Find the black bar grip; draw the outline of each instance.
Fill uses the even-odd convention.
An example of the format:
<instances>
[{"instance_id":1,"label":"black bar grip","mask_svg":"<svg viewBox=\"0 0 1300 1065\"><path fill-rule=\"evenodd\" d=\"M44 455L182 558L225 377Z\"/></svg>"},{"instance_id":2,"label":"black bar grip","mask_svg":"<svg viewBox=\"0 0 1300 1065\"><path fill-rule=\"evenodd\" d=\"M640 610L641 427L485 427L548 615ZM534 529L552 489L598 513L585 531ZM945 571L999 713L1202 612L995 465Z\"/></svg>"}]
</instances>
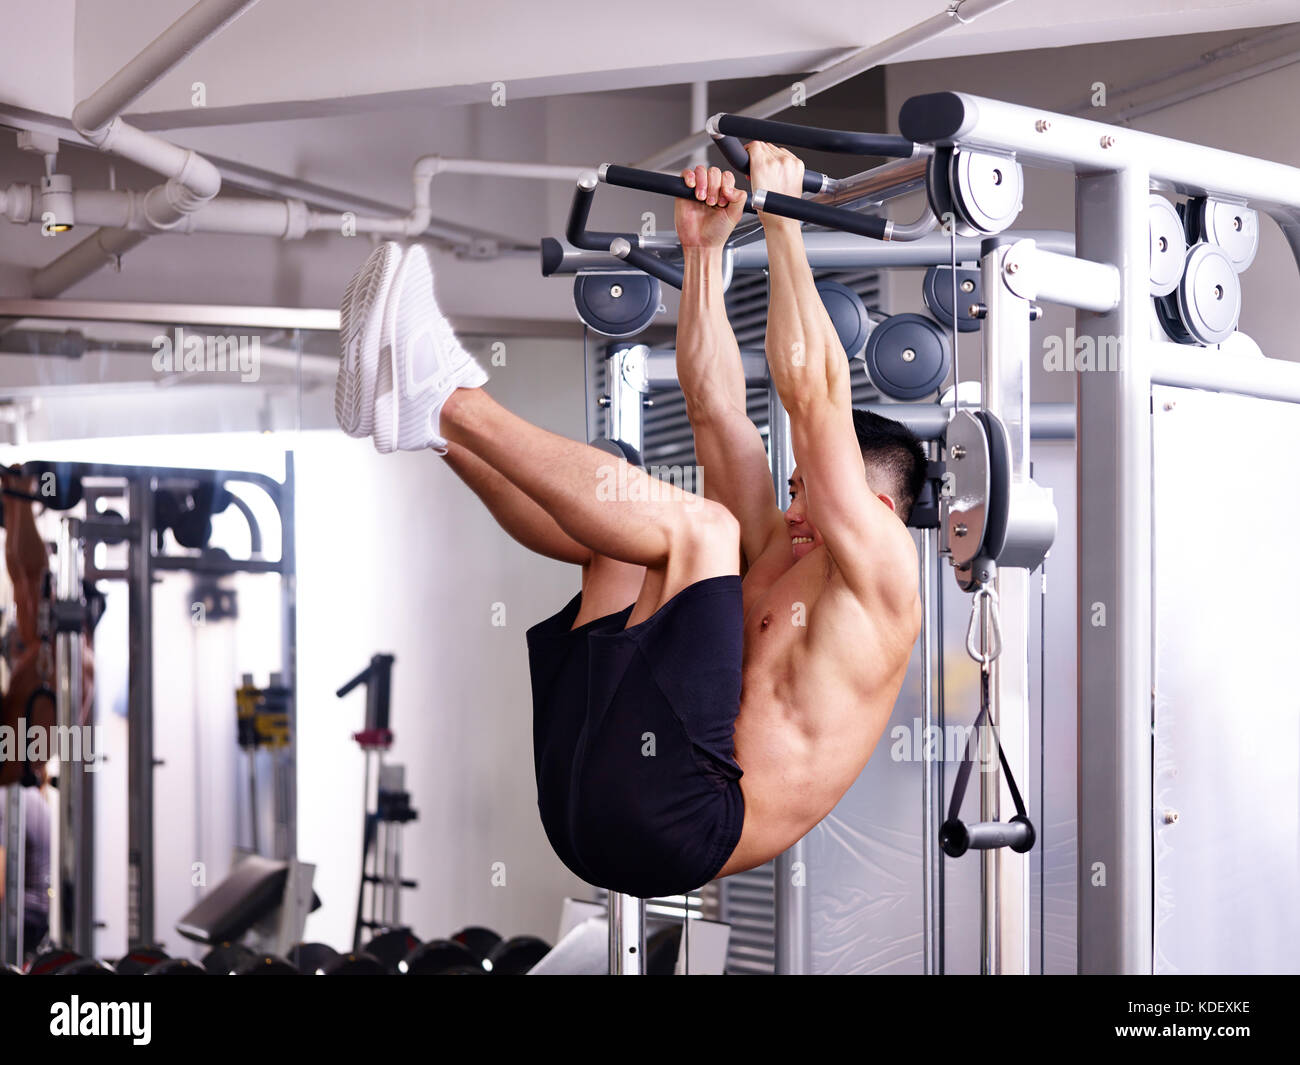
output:
<instances>
[{"instance_id":1,"label":"black bar grip","mask_svg":"<svg viewBox=\"0 0 1300 1065\"><path fill-rule=\"evenodd\" d=\"M1032 849L1036 839L1036 833L1028 818L1018 814L1006 822L981 822L969 825L955 819L947 820L940 829L940 846L949 857L958 858L968 850L989 850L1006 847L1017 853L1025 853Z\"/></svg>"},{"instance_id":2,"label":"black bar grip","mask_svg":"<svg viewBox=\"0 0 1300 1065\"><path fill-rule=\"evenodd\" d=\"M748 153L739 139L733 136L717 136L714 143L730 165L746 175L749 173L750 162ZM803 180L803 188L805 192L818 193L824 190L829 182L826 176L819 172L805 169Z\"/></svg>"},{"instance_id":3,"label":"black bar grip","mask_svg":"<svg viewBox=\"0 0 1300 1065\"><path fill-rule=\"evenodd\" d=\"M759 201L761 212L790 218L833 229L879 240L885 240L889 224L887 219L864 215L847 209L833 207L777 193L756 190L755 199Z\"/></svg>"},{"instance_id":4,"label":"black bar grip","mask_svg":"<svg viewBox=\"0 0 1300 1065\"><path fill-rule=\"evenodd\" d=\"M603 251L607 250L611 242L624 234L596 231L588 231L586 228L596 188L595 182L588 186L582 181L578 181L566 229L566 237L571 245L584 250Z\"/></svg>"},{"instance_id":5,"label":"black bar grip","mask_svg":"<svg viewBox=\"0 0 1300 1065\"><path fill-rule=\"evenodd\" d=\"M612 242L610 250L612 254L666 284L680 290L684 280L684 272L682 268L668 262L634 244L628 238L623 238L621 244L619 240Z\"/></svg>"},{"instance_id":6,"label":"black bar grip","mask_svg":"<svg viewBox=\"0 0 1300 1065\"><path fill-rule=\"evenodd\" d=\"M721 134L737 137L743 140L760 140L784 146L847 154L896 158L911 158L917 149L914 142L901 136L819 128L740 115L722 114L716 117L716 127Z\"/></svg>"},{"instance_id":7,"label":"black bar grip","mask_svg":"<svg viewBox=\"0 0 1300 1065\"><path fill-rule=\"evenodd\" d=\"M696 199L696 190L687 185L682 177L613 164L607 164L601 168L600 177L608 184L663 195L692 200ZM746 212L752 213L754 209L747 198L744 208Z\"/></svg>"}]
</instances>

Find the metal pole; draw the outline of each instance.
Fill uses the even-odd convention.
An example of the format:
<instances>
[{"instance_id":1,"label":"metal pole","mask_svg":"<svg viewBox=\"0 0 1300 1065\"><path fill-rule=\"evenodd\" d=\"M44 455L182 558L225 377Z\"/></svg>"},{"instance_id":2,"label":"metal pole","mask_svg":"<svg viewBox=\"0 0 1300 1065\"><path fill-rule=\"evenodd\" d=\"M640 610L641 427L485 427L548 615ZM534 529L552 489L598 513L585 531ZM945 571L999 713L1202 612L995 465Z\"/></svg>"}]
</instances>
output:
<instances>
[{"instance_id":1,"label":"metal pole","mask_svg":"<svg viewBox=\"0 0 1300 1065\"><path fill-rule=\"evenodd\" d=\"M56 633L56 693L58 734L66 739L59 750L59 825L57 862L50 863L55 874L55 905L60 915L60 944L86 956L94 956L92 898L93 887L94 825L91 792L93 777L85 773L86 744L76 751L74 737L82 737L82 631ZM59 523L57 595L62 602L80 602L82 595L80 572L80 520L67 517Z\"/></svg>"},{"instance_id":2,"label":"metal pole","mask_svg":"<svg viewBox=\"0 0 1300 1065\"><path fill-rule=\"evenodd\" d=\"M293 452L285 451L285 478L281 493L279 511L282 527L282 539L280 573L282 621L282 656L281 681L287 692L286 707L288 731L288 747L272 753L273 762L282 766L281 795L278 808L282 813L276 857L285 859L297 857L297 762L298 740L297 715L296 591L295 473Z\"/></svg>"},{"instance_id":3,"label":"metal pole","mask_svg":"<svg viewBox=\"0 0 1300 1065\"><path fill-rule=\"evenodd\" d=\"M632 446L641 454L643 442L643 396L645 389L645 347L634 346L613 352L607 363L607 387L609 422L608 437ZM610 891L608 895L608 933L609 971L611 975L643 975L645 946L645 902L637 897Z\"/></svg>"},{"instance_id":4,"label":"metal pole","mask_svg":"<svg viewBox=\"0 0 1300 1065\"><path fill-rule=\"evenodd\" d=\"M807 898L807 866L804 842L802 838L775 859L774 883L775 903L775 971L782 975L805 975L811 971L810 928ZM794 466L788 415L781 403L775 388L769 388L769 457L778 504L783 509L789 506L789 478Z\"/></svg>"},{"instance_id":5,"label":"metal pole","mask_svg":"<svg viewBox=\"0 0 1300 1065\"><path fill-rule=\"evenodd\" d=\"M1078 374L1077 518L1078 528L1078 773L1081 800L1078 813L1078 965L1080 973L1151 973L1154 952L1152 783L1153 669L1150 378L1146 313L1150 303L1146 265L1148 172L1134 164L1120 171L1082 173L1076 180L1076 223L1080 256L1121 266L1121 305L1105 316L1079 312L1075 328L1079 338L1118 340L1120 356L1115 372ZM1242 181L1273 164L1238 165Z\"/></svg>"},{"instance_id":6,"label":"metal pole","mask_svg":"<svg viewBox=\"0 0 1300 1065\"><path fill-rule=\"evenodd\" d=\"M645 900L630 895L609 892L607 905L609 932L609 975L644 975L645 935Z\"/></svg>"},{"instance_id":7,"label":"metal pole","mask_svg":"<svg viewBox=\"0 0 1300 1065\"><path fill-rule=\"evenodd\" d=\"M21 964L26 946L23 941L24 928L25 878L25 795L20 784L13 784L4 788L5 796L4 842L5 852L4 882L5 888L3 920L0 924L3 941L0 945L0 961L16 965Z\"/></svg>"},{"instance_id":8,"label":"metal pole","mask_svg":"<svg viewBox=\"0 0 1300 1065\"><path fill-rule=\"evenodd\" d=\"M152 653L152 595L153 477L147 473L129 479L128 495L130 515L135 534L129 546L128 585L129 666L128 671L128 830L127 939L129 948L154 944L153 760Z\"/></svg>"},{"instance_id":9,"label":"metal pole","mask_svg":"<svg viewBox=\"0 0 1300 1065\"><path fill-rule=\"evenodd\" d=\"M922 876L923 911L923 971L927 976L941 973L938 927L943 919L938 890L942 853L937 845L942 816L942 797L936 789L937 762L943 758L942 733L935 730L935 696L933 678L934 642L933 590L936 556L936 529L921 529L921 556L922 650L921 691L922 713L922 805L923 819L922 842L923 855ZM932 756L929 745L931 738L937 736L938 747Z\"/></svg>"},{"instance_id":10,"label":"metal pole","mask_svg":"<svg viewBox=\"0 0 1300 1065\"><path fill-rule=\"evenodd\" d=\"M987 241L981 266L987 313L983 331L982 389L985 407L1004 423L1009 437L1012 481L1021 483L1029 478L1029 388L1030 302L1015 294L1004 281L1004 264L1011 242L1001 239ZM1028 571L1015 567L999 567L995 580L1003 650L991 666L990 714L1013 776L1027 780L1029 717L1028 680ZM981 852L982 928L981 972L991 973L1026 973L1028 969L1029 856L999 848ZM1004 787L992 734L986 729L980 738L981 821L999 821Z\"/></svg>"}]
</instances>

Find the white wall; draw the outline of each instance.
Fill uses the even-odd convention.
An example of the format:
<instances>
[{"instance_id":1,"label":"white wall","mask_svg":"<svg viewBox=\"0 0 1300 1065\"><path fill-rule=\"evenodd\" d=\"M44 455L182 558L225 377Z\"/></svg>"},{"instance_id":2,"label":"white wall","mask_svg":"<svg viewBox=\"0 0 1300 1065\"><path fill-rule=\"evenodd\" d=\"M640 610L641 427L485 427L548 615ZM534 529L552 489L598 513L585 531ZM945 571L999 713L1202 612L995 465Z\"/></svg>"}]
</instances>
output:
<instances>
[{"instance_id":1,"label":"white wall","mask_svg":"<svg viewBox=\"0 0 1300 1065\"><path fill-rule=\"evenodd\" d=\"M406 765L409 789L420 818L404 832L405 869L421 886L405 906L417 934L429 939L471 922L492 926L505 935L530 932L554 941L562 896L587 890L554 858L538 820L532 763L530 694L524 640L526 628L559 609L579 588L576 570L531 555L507 537L445 465L431 454L377 455L369 444L331 433L304 435L298 466L300 511L298 600L300 645L300 849L305 859L320 862L320 893L328 906L309 923L308 936L339 943L349 932L359 859L361 755L348 736L362 723L359 694L340 705L332 693L379 651L395 653L392 726L397 738L391 760ZM542 426L576 437L584 435L580 348L557 342L511 344L506 367L495 369L490 392ZM504 862L506 885L492 886L493 863ZM506 625L492 626L496 603L504 604Z\"/></svg>"}]
</instances>

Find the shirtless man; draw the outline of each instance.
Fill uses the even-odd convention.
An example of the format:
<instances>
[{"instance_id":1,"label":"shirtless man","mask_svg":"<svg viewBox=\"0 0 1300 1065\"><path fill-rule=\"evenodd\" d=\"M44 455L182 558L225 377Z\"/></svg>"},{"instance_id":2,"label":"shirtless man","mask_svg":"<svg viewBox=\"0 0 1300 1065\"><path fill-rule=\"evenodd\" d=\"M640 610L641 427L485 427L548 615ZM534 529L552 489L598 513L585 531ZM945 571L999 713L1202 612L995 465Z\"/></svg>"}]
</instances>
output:
<instances>
[{"instance_id":1,"label":"shirtless man","mask_svg":"<svg viewBox=\"0 0 1300 1065\"><path fill-rule=\"evenodd\" d=\"M771 287L767 347L771 377L790 416L796 467L789 510L778 510L761 437L745 412L743 371L723 305L721 248L744 206L731 175L702 168L688 173L698 200L678 202L676 220L684 251L685 277L678 331L678 371L704 472L705 500L655 480L607 453L534 427L497 404L481 388L488 376L456 340L438 309L424 249L381 245L363 267L344 296L336 415L350 436L373 435L378 450L438 450L513 538L543 555L582 566L582 591L565 608L527 633L534 704L534 751L541 821L557 854L574 873L599 887L643 897L678 894L767 862L804 835L832 809L866 764L892 710L920 624L916 554L904 520L923 478L924 454L901 425L851 411L848 362L814 287L797 223L764 215ZM803 164L781 148L749 145L754 186L798 196Z\"/></svg>"}]
</instances>

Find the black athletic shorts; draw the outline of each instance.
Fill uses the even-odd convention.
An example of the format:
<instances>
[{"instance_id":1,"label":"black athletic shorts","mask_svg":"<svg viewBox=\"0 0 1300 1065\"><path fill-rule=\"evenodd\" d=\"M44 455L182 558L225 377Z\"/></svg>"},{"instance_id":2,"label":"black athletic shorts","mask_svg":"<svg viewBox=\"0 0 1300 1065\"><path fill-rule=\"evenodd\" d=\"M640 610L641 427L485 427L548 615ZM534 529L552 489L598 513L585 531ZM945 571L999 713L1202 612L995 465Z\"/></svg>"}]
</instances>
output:
<instances>
[{"instance_id":1,"label":"black athletic shorts","mask_svg":"<svg viewBox=\"0 0 1300 1065\"><path fill-rule=\"evenodd\" d=\"M719 576L691 584L645 621L624 629L633 607L570 629L582 603L580 594L558 613L527 631L534 709L534 755L541 822L556 853L571 871L593 885L643 898L693 892L714 878L737 846L743 825L744 803L739 782L742 772L734 757L734 726L740 703L743 641L740 576Z\"/></svg>"}]
</instances>

